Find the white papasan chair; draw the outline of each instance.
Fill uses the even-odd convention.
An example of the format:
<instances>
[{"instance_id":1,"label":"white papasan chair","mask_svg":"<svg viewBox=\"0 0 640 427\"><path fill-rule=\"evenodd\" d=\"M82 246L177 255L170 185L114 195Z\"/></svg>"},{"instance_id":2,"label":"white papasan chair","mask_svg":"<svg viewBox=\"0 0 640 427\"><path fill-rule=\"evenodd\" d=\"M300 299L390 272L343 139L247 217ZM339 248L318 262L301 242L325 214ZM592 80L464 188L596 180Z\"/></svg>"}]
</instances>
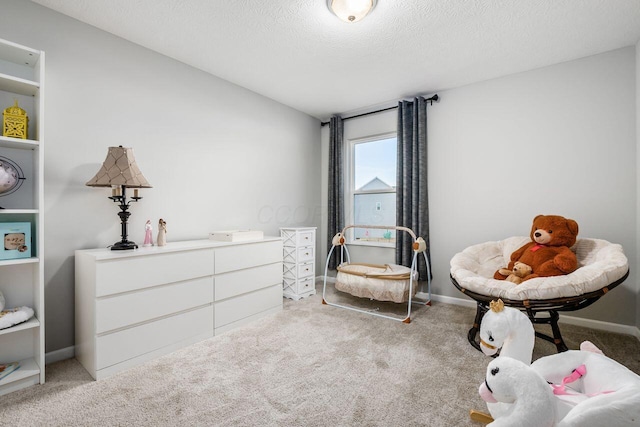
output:
<instances>
[{"instance_id":1,"label":"white papasan chair","mask_svg":"<svg viewBox=\"0 0 640 427\"><path fill-rule=\"evenodd\" d=\"M576 243L571 249L576 255L578 262L578 269L572 273L560 276L534 278L517 285L511 282L493 279L495 270L506 267L510 260L510 254L531 240L529 236L519 236L496 241L482 243L470 246L455 255L451 260L450 276L453 283L460 291L477 302L477 309L474 323L468 334L468 340L475 348L480 349L477 336L482 318L492 300L500 298L506 305L524 310L534 324L549 324L552 330L553 338L536 331L536 336L554 343L559 352L568 350L563 340L558 325L559 312L578 310L590 305L626 279L629 273L628 261L621 245L599 239L587 238L577 239Z\"/></svg>"}]
</instances>

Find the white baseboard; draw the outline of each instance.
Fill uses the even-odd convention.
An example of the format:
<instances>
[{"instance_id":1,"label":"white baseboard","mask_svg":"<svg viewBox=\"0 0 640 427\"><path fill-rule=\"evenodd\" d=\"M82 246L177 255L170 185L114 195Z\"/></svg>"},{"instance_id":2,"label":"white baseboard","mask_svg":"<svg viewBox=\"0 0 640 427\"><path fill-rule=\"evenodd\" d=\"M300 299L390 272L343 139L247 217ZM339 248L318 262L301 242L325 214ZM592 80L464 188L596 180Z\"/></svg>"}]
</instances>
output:
<instances>
[{"instance_id":1,"label":"white baseboard","mask_svg":"<svg viewBox=\"0 0 640 427\"><path fill-rule=\"evenodd\" d=\"M630 325L619 324L570 316L562 314L560 316L559 323L569 324L609 332L617 333L634 336L640 340L640 328ZM461 298L432 294L431 297L432 301L462 306L472 308L476 308L476 302L467 298ZM419 292L415 296L421 299L428 299L428 294ZM327 283L335 282L335 278L328 276ZM320 276L315 279L322 281L324 276Z\"/></svg>"},{"instance_id":2,"label":"white baseboard","mask_svg":"<svg viewBox=\"0 0 640 427\"><path fill-rule=\"evenodd\" d=\"M431 296L432 301L436 302L440 302L448 304L457 305L471 308L475 308L476 304L474 301L466 299L433 294ZM419 292L415 295L422 299L428 299L428 294Z\"/></svg>"},{"instance_id":3,"label":"white baseboard","mask_svg":"<svg viewBox=\"0 0 640 427\"><path fill-rule=\"evenodd\" d=\"M640 328L633 326L588 319L560 314L559 323L569 324L603 331L617 333L634 336L640 340ZM476 307L476 302L468 299L445 296L432 294L432 300L440 302L474 308ZM425 299L427 294L422 294Z\"/></svg>"},{"instance_id":4,"label":"white baseboard","mask_svg":"<svg viewBox=\"0 0 640 427\"><path fill-rule=\"evenodd\" d=\"M69 347L45 353L45 364L48 364L68 359L75 357L75 349L74 345Z\"/></svg>"},{"instance_id":5,"label":"white baseboard","mask_svg":"<svg viewBox=\"0 0 640 427\"><path fill-rule=\"evenodd\" d=\"M585 327L598 330L634 336L640 340L640 329L634 326L618 324L607 322L564 315L560 315L559 323L567 324Z\"/></svg>"}]
</instances>

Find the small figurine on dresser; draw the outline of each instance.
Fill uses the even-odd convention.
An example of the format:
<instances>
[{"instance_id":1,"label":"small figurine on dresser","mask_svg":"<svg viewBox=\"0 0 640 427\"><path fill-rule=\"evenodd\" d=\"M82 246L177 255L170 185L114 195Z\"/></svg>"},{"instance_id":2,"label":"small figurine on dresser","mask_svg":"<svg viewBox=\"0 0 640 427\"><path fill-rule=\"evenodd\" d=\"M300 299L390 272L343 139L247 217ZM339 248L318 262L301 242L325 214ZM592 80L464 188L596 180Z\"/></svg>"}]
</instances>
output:
<instances>
[{"instance_id":1,"label":"small figurine on dresser","mask_svg":"<svg viewBox=\"0 0 640 427\"><path fill-rule=\"evenodd\" d=\"M145 235L143 245L144 247L148 247L153 246L153 241L152 234L153 230L152 228L151 221L147 219L145 226Z\"/></svg>"},{"instance_id":2,"label":"small figurine on dresser","mask_svg":"<svg viewBox=\"0 0 640 427\"><path fill-rule=\"evenodd\" d=\"M157 246L162 246L166 245L166 235L167 231L166 226L166 221L164 221L161 217L159 220L158 227Z\"/></svg>"}]
</instances>

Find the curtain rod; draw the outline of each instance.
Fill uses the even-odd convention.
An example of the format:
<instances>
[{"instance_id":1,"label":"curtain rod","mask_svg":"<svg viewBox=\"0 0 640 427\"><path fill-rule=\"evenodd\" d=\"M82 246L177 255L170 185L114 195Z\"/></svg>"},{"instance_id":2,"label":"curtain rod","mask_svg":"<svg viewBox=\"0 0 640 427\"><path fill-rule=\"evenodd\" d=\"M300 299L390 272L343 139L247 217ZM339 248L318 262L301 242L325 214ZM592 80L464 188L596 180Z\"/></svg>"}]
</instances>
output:
<instances>
[{"instance_id":1,"label":"curtain rod","mask_svg":"<svg viewBox=\"0 0 640 427\"><path fill-rule=\"evenodd\" d=\"M349 120L350 119L357 118L386 111L396 109L398 108L397 104L396 106L391 107L373 111L352 116L344 118L343 117L343 121ZM429 101L431 106L434 101L438 101L440 97L436 94L431 97L424 100ZM321 122L322 127L330 123L331 122Z\"/></svg>"}]
</instances>

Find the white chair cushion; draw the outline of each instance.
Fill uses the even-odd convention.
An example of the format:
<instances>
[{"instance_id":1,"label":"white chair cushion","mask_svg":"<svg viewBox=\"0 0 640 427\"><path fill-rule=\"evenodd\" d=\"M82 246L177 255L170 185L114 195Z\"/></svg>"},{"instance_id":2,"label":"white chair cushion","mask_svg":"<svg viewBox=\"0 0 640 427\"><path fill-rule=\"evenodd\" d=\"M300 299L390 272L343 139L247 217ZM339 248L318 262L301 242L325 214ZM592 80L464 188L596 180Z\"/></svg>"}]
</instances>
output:
<instances>
[{"instance_id":1,"label":"white chair cushion","mask_svg":"<svg viewBox=\"0 0 640 427\"><path fill-rule=\"evenodd\" d=\"M530 237L518 236L499 241L486 242L468 247L451 259L451 274L460 287L482 295L514 300L543 300L577 296L599 290L621 278L628 272L628 262L621 245L598 239L579 239L571 249L576 253L579 269L567 275L530 279L518 285L508 281L494 280L493 276L496 270L506 267L510 260L511 253L529 241Z\"/></svg>"}]
</instances>

